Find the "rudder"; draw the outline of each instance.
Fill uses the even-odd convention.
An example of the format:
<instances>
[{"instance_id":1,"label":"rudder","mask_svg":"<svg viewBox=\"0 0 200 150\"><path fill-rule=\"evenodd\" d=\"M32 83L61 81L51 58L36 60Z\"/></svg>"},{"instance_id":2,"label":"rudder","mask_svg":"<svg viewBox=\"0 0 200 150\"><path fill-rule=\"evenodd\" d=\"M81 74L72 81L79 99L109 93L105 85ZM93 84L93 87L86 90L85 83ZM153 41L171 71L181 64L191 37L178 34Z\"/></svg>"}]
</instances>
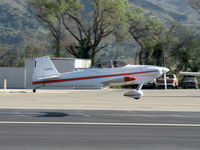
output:
<instances>
[{"instance_id":1,"label":"rudder","mask_svg":"<svg viewBox=\"0 0 200 150\"><path fill-rule=\"evenodd\" d=\"M44 56L44 57L35 58L34 67L33 80L34 81L45 80L53 78L57 78L61 75L60 74L57 70L52 62L48 56Z\"/></svg>"}]
</instances>

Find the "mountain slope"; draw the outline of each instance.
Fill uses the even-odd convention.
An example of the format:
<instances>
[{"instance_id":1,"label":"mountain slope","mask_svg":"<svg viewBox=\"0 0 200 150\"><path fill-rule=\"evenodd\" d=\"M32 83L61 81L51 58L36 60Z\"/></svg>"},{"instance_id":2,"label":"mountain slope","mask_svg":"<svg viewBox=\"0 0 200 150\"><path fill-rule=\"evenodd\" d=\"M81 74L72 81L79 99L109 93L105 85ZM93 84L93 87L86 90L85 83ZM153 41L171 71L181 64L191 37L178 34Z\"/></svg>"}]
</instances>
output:
<instances>
[{"instance_id":1,"label":"mountain slope","mask_svg":"<svg viewBox=\"0 0 200 150\"><path fill-rule=\"evenodd\" d=\"M0 3L0 13L1 11L0 20L0 42L7 44L20 45L22 41L22 38L23 34L29 33L30 35L37 36L38 34L42 34L41 26L33 15L32 12L31 7L27 4L25 0L17 0L13 1L1 0Z\"/></svg>"},{"instance_id":2,"label":"mountain slope","mask_svg":"<svg viewBox=\"0 0 200 150\"><path fill-rule=\"evenodd\" d=\"M131 2L136 5L140 6L145 9L145 10L149 15L153 15L162 20L166 20L173 19L184 24L189 27L191 27L195 29L200 29L200 18L199 14L196 13L194 9L191 8L187 1L188 0L128 0Z\"/></svg>"},{"instance_id":3,"label":"mountain slope","mask_svg":"<svg viewBox=\"0 0 200 150\"><path fill-rule=\"evenodd\" d=\"M1 11L0 20L0 43L2 43L12 45L20 45L23 40L23 34L27 34L27 33L31 35L39 38L43 37L45 39L47 32L43 27L36 19L33 14L33 12L31 8L27 3L28 0L1 0L0 3L0 13ZM180 22L184 24L189 27L194 27L192 28L200 29L200 17L189 5L186 0L128 0L132 3L139 6L143 7L148 15L153 15L164 21L165 20L170 18Z\"/></svg>"}]
</instances>

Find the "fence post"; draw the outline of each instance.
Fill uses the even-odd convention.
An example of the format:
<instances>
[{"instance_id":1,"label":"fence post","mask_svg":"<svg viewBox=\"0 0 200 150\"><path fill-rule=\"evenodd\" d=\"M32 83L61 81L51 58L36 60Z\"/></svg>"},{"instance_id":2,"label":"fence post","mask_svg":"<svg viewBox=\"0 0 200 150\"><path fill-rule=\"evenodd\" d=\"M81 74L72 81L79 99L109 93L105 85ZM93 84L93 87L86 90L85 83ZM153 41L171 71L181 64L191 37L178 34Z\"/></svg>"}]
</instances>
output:
<instances>
[{"instance_id":1,"label":"fence post","mask_svg":"<svg viewBox=\"0 0 200 150\"><path fill-rule=\"evenodd\" d=\"M5 92L6 92L7 86L7 79L4 79L4 85L3 83L4 91Z\"/></svg>"}]
</instances>

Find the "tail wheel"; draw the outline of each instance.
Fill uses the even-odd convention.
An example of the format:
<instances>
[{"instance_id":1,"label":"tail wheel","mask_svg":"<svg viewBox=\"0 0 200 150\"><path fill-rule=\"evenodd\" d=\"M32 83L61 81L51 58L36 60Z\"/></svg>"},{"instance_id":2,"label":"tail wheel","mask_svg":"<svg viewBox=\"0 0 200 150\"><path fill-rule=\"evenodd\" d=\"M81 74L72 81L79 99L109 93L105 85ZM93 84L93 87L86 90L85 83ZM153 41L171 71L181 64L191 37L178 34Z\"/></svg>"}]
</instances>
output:
<instances>
[{"instance_id":1,"label":"tail wheel","mask_svg":"<svg viewBox=\"0 0 200 150\"><path fill-rule=\"evenodd\" d=\"M33 89L33 93L37 92L36 91L36 89Z\"/></svg>"}]
</instances>

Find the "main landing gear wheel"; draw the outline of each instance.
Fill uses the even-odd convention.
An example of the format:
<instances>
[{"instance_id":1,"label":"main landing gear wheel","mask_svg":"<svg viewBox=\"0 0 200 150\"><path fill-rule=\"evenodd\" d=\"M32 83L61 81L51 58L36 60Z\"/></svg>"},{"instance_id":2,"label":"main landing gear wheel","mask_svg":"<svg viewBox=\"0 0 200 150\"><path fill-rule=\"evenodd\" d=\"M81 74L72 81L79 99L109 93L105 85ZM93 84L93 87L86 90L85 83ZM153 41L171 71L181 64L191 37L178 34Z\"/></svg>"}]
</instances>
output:
<instances>
[{"instance_id":1,"label":"main landing gear wheel","mask_svg":"<svg viewBox=\"0 0 200 150\"><path fill-rule=\"evenodd\" d=\"M130 97L136 99L136 100L140 99L143 95L143 93L141 89L142 89L143 84L139 84L136 90L125 93L124 96Z\"/></svg>"},{"instance_id":2,"label":"main landing gear wheel","mask_svg":"<svg viewBox=\"0 0 200 150\"><path fill-rule=\"evenodd\" d=\"M37 92L36 91L36 89L33 89L33 93Z\"/></svg>"},{"instance_id":3,"label":"main landing gear wheel","mask_svg":"<svg viewBox=\"0 0 200 150\"><path fill-rule=\"evenodd\" d=\"M40 85L36 87L34 87L33 92L34 94L36 91L37 88L38 90L41 86L45 86L45 84L41 85Z\"/></svg>"}]
</instances>

